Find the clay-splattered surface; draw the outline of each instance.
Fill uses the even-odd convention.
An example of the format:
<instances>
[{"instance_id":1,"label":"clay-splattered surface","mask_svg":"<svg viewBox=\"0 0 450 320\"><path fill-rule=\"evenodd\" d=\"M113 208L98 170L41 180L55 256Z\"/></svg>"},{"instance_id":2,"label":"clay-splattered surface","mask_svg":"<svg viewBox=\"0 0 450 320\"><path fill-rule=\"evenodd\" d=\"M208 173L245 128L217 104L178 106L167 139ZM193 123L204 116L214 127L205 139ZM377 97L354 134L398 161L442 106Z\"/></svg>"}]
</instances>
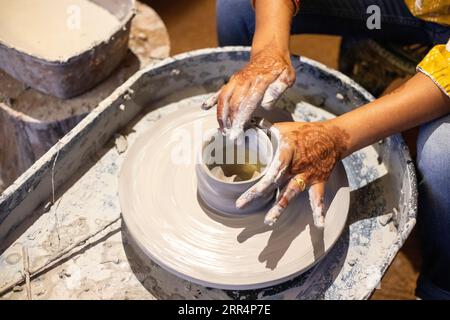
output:
<instances>
[{"instance_id":1,"label":"clay-splattered surface","mask_svg":"<svg viewBox=\"0 0 450 320\"><path fill-rule=\"evenodd\" d=\"M78 181L67 189L50 210L39 218L0 258L0 290L23 275L23 263L22 246L27 246L31 271L45 267L32 281L29 288L22 284L15 286L2 297L11 299L25 298L29 289L34 299L91 299L220 298L261 298L314 299L318 298L347 299L365 298L378 283L383 272L379 262L386 261L390 251L400 245L392 211L394 205L389 197L390 189L387 168L376 161L377 153L371 146L344 161L353 191L350 217L344 233L330 254L311 270L289 282L263 290L234 292L208 289L180 279L143 257L128 244L126 231L122 224L117 194L117 176L126 152L121 152L111 144L93 160L95 164L79 177ZM203 99L199 96L176 103L149 113L130 128L122 132L129 146L138 134L150 127L163 116L187 105L199 104ZM328 114L306 103L298 103L293 111L294 119L309 121L323 119ZM61 252L81 241L80 245L71 249L53 265L51 261ZM282 107L292 110L292 102L281 101Z\"/></svg>"},{"instance_id":2,"label":"clay-splattered surface","mask_svg":"<svg viewBox=\"0 0 450 320\"><path fill-rule=\"evenodd\" d=\"M146 0L160 15L166 25L172 41L172 55L200 48L217 47L215 7L214 1L206 0L198 0L194 2L189 0L179 0L176 7L166 0ZM408 241L399 253L383 279L380 289L375 292L372 299L415 299L414 292L421 262L419 239L414 232ZM337 36L311 34L291 35L290 47L292 53L310 58L320 62L331 68L338 69L338 63L340 52L341 37ZM413 149L414 139L409 147Z\"/></svg>"},{"instance_id":3,"label":"clay-splattered surface","mask_svg":"<svg viewBox=\"0 0 450 320\"><path fill-rule=\"evenodd\" d=\"M148 128L167 113L181 106L181 99L200 105L200 94L214 91L248 59L249 48L236 47L230 48L201 50L178 56L142 70L118 89L0 196L0 234L7 243L14 239L0 259L1 267L10 275L0 281L0 293L9 295L19 282L11 281L12 277L23 278L30 272L34 280L50 272L57 266L89 251L94 245L108 239L107 234L99 241L89 244L118 221L120 212L117 201L117 173L124 155L123 142L119 148L113 145L120 127L129 123L128 129L121 132L132 143L134 134L139 134L141 125ZM241 299L249 298L348 299L367 298L406 239L415 223L417 203L415 171L408 152L401 138L395 135L355 154L344 160L352 190L350 217L345 231L331 252L311 270L284 284L257 291L216 291L186 283L187 290L181 296L190 297L195 293L203 298L218 295ZM309 59L293 57L292 62L297 72L302 74L294 86L279 102L279 112L290 115L295 119L317 119L322 117L320 110L302 102L308 102L333 113L340 114L372 99L366 91L341 74ZM185 283L149 262L140 265L151 273L157 272L156 280L158 291L147 290L152 297L169 297ZM28 248L30 268L23 268L23 262L8 263L6 257L11 253L20 254L18 243ZM85 217L87 227L80 230L87 230L66 239L58 230L67 226L73 227L77 220ZM56 202L51 206L51 189L53 178L60 193L55 195ZM45 205L45 213L37 209L35 217L29 212L41 202ZM27 241L26 237L33 231L40 237ZM142 119L132 120L138 113L146 115ZM88 270L81 278L91 279ZM159 108L170 102L176 103L164 108ZM33 284L25 288L29 295ZM124 292L131 282L122 285ZM144 106L152 106L154 111L148 110ZM24 226L30 226L24 233ZM12 231L21 229L21 233Z\"/></svg>"}]
</instances>

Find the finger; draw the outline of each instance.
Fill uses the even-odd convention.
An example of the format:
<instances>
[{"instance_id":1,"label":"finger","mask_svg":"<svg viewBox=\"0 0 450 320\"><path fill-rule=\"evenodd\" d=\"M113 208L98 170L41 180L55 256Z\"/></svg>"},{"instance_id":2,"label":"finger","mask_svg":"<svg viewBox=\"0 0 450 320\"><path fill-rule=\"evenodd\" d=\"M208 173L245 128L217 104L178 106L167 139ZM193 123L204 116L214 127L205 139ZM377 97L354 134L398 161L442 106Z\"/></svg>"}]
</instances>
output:
<instances>
[{"instance_id":1,"label":"finger","mask_svg":"<svg viewBox=\"0 0 450 320\"><path fill-rule=\"evenodd\" d=\"M309 194L310 204L312 209L313 215L313 219L315 226L319 228L323 228L325 224L325 220L324 216L325 212L324 200L325 192L325 182L323 182L312 185L309 190Z\"/></svg>"},{"instance_id":2,"label":"finger","mask_svg":"<svg viewBox=\"0 0 450 320\"><path fill-rule=\"evenodd\" d=\"M280 163L276 161L271 164L271 167L264 177L257 183L238 198L236 202L236 208L242 208L249 204L252 201L262 196L268 192L276 187L281 180L286 171L287 167Z\"/></svg>"},{"instance_id":3,"label":"finger","mask_svg":"<svg viewBox=\"0 0 450 320\"><path fill-rule=\"evenodd\" d=\"M231 88L227 86L225 86L221 91L221 92L218 97L217 107L217 111L216 115L219 126L221 131L223 132L224 130L224 125L229 113L229 100L231 96L232 92Z\"/></svg>"},{"instance_id":4,"label":"finger","mask_svg":"<svg viewBox=\"0 0 450 320\"><path fill-rule=\"evenodd\" d=\"M204 110L208 110L210 109L217 104L218 100L221 90L219 90L204 101L201 107Z\"/></svg>"},{"instance_id":5,"label":"finger","mask_svg":"<svg viewBox=\"0 0 450 320\"><path fill-rule=\"evenodd\" d=\"M264 81L260 81L256 80L250 87L247 95L242 101L238 108L235 112L231 118L231 128L229 132L229 137L232 141L242 134L245 124L250 120L252 114L255 110L257 106L261 101L264 93L268 85Z\"/></svg>"},{"instance_id":6,"label":"finger","mask_svg":"<svg viewBox=\"0 0 450 320\"><path fill-rule=\"evenodd\" d=\"M248 94L250 86L251 86L251 82L245 82L241 84L236 86L231 96L229 106L229 112L228 117L225 121L225 126L228 130L229 129L231 128L232 120L234 117L236 112L239 108L239 107L243 102L246 98Z\"/></svg>"},{"instance_id":7,"label":"finger","mask_svg":"<svg viewBox=\"0 0 450 320\"><path fill-rule=\"evenodd\" d=\"M237 199L236 204L236 208L243 208L252 201L257 198L276 188L277 186L281 184L287 173L288 168L292 158L292 155L290 151L284 149L284 146L280 146L275 156L266 173L259 182L245 192Z\"/></svg>"},{"instance_id":8,"label":"finger","mask_svg":"<svg viewBox=\"0 0 450 320\"><path fill-rule=\"evenodd\" d=\"M266 108L264 109L270 110L285 91L292 85L292 81L289 81L288 73L287 69L280 74L280 76L271 84L270 84L265 92L261 103L261 107Z\"/></svg>"},{"instance_id":9,"label":"finger","mask_svg":"<svg viewBox=\"0 0 450 320\"><path fill-rule=\"evenodd\" d=\"M301 189L299 184L297 183L295 179L300 179L306 182L305 178L301 173L292 178L282 192L280 196L276 205L269 210L265 217L264 222L267 225L271 226L278 220L281 215L285 210L291 201L293 199L300 193L304 191L304 189Z\"/></svg>"}]
</instances>

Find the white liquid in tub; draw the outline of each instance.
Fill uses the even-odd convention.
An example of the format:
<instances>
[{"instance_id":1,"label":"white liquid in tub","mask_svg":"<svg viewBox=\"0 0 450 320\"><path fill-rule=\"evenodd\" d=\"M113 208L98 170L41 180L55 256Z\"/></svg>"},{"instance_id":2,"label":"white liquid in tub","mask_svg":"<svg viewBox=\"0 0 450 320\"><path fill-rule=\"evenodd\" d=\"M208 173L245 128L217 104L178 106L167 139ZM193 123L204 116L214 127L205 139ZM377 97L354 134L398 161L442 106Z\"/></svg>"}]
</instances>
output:
<instances>
[{"instance_id":1,"label":"white liquid in tub","mask_svg":"<svg viewBox=\"0 0 450 320\"><path fill-rule=\"evenodd\" d=\"M90 48L95 44L108 39L120 24L119 20L107 10L88 0L0 0L0 40L8 45L28 54L40 57L50 61L65 60Z\"/></svg>"}]
</instances>

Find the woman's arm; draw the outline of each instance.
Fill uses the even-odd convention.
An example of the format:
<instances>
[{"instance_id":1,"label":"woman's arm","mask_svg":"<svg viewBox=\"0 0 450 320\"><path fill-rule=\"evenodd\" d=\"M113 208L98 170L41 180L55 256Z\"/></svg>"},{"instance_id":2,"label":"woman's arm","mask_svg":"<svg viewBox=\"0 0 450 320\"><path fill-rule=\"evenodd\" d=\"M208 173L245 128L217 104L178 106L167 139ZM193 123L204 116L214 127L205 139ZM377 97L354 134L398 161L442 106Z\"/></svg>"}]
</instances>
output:
<instances>
[{"instance_id":1,"label":"woman's arm","mask_svg":"<svg viewBox=\"0 0 450 320\"><path fill-rule=\"evenodd\" d=\"M444 115L450 112L450 100L448 96L444 94L432 80L422 73L418 73L403 85L391 93L351 112L345 114L330 121L330 124L340 128L347 133L349 137L347 150L343 156L353 153L353 152L395 133L404 131Z\"/></svg>"},{"instance_id":2,"label":"woman's arm","mask_svg":"<svg viewBox=\"0 0 450 320\"><path fill-rule=\"evenodd\" d=\"M265 222L270 225L276 222L291 200L307 186L310 187L309 191L310 201L316 226L320 227L324 226L324 205L325 183L328 179L337 161L358 150L392 134L414 127L444 115L450 113L450 99L432 80L422 73L418 73L404 85L392 93L334 119L315 123L288 122L274 124L274 131L279 133L280 147L265 176L254 186L245 192L236 202L237 207L243 207L269 190L289 180L286 186L282 191L277 203L266 215Z\"/></svg>"},{"instance_id":3,"label":"woman's arm","mask_svg":"<svg viewBox=\"0 0 450 320\"><path fill-rule=\"evenodd\" d=\"M291 0L256 0L255 4L256 16L256 28L252 46L250 62L241 70L232 76L227 84L205 102L202 107L207 110L217 104L217 119L221 130L229 135L233 140L242 133L245 124L249 121L252 114L259 105L265 108L271 108L285 90L295 82L295 72L291 64L289 50L289 39L292 16L296 8Z\"/></svg>"},{"instance_id":4,"label":"woman's arm","mask_svg":"<svg viewBox=\"0 0 450 320\"><path fill-rule=\"evenodd\" d=\"M256 54L268 46L272 47L273 49L278 50L289 61L289 42L292 17L295 10L295 7L292 0L256 0L255 5L256 23L252 46L252 56Z\"/></svg>"}]
</instances>

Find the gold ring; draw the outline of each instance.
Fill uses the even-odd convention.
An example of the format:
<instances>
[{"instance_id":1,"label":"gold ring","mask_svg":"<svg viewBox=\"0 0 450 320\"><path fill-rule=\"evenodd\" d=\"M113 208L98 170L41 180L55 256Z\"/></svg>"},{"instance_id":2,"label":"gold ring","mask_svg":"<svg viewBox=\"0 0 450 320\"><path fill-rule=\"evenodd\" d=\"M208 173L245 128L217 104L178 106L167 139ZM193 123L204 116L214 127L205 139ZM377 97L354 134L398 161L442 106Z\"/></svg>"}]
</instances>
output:
<instances>
[{"instance_id":1,"label":"gold ring","mask_svg":"<svg viewBox=\"0 0 450 320\"><path fill-rule=\"evenodd\" d=\"M297 177L294 177L293 179L296 183L300 189L300 192L302 192L306 189L306 185L305 181L301 178Z\"/></svg>"}]
</instances>

